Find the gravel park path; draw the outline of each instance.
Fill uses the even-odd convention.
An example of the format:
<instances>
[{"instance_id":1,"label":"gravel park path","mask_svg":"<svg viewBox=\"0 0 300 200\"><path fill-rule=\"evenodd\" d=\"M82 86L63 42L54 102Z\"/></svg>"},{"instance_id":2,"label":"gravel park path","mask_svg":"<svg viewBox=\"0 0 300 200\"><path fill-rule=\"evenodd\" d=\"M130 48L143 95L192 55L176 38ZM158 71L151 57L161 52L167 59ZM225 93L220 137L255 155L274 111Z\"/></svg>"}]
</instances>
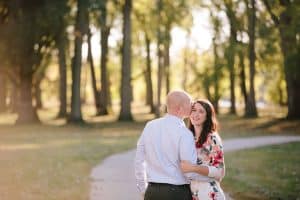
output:
<instances>
[{"instance_id":1,"label":"gravel park path","mask_svg":"<svg viewBox=\"0 0 300 200\"><path fill-rule=\"evenodd\" d=\"M134 169L133 165L135 154L135 149L122 153L113 155L107 158L97 166L93 168L90 176L91 180L90 200L105 200L103 199L112 200L141 200L135 184ZM226 152L235 151L241 149L247 149L270 145L286 143L296 141L300 141L300 136L260 136L262 137L241 138L229 139L223 141L224 151ZM229 196L227 199L231 199Z\"/></svg>"}]
</instances>

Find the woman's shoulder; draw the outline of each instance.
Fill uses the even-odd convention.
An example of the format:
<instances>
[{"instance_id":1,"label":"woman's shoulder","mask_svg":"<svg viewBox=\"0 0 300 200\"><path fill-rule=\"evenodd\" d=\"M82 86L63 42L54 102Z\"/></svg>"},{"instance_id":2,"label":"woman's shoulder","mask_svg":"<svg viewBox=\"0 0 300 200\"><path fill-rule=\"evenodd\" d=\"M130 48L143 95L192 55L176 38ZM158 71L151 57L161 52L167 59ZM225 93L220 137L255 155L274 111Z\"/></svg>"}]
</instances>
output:
<instances>
[{"instance_id":1,"label":"woman's shoulder","mask_svg":"<svg viewBox=\"0 0 300 200\"><path fill-rule=\"evenodd\" d=\"M217 133L219 132L214 131L216 132L213 132L209 133L208 138L210 142L210 143L217 144L222 144L222 140L219 134Z\"/></svg>"}]
</instances>

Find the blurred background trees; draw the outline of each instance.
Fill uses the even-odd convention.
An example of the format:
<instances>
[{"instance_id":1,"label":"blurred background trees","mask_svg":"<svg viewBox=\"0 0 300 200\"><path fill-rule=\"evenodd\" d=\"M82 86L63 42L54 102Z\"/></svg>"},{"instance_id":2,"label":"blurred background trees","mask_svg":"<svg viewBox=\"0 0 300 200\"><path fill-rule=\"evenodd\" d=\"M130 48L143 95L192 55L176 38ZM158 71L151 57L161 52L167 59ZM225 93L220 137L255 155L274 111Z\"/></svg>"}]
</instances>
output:
<instances>
[{"instance_id":1,"label":"blurred background trees","mask_svg":"<svg viewBox=\"0 0 300 200\"><path fill-rule=\"evenodd\" d=\"M0 112L16 113L16 123L27 123L39 121L38 110L43 109L54 109L57 117L65 119L69 122L84 122L85 115L95 116L116 113L119 120L133 120L132 105L140 104L149 107L148 111L159 116L162 110L161 105L167 93L172 89L184 89L196 98L207 98L212 101L217 110L227 105L227 112L235 115L240 114L246 117L258 117L260 106L271 105L288 107L285 117L291 119L300 118L300 47L300 2L289 0L245 0L241 1L231 0L196 1L192 0L139 0L133 1L127 0L0 0ZM204 41L208 44L205 48L198 40ZM202 24L201 30L196 28Z\"/></svg>"}]
</instances>

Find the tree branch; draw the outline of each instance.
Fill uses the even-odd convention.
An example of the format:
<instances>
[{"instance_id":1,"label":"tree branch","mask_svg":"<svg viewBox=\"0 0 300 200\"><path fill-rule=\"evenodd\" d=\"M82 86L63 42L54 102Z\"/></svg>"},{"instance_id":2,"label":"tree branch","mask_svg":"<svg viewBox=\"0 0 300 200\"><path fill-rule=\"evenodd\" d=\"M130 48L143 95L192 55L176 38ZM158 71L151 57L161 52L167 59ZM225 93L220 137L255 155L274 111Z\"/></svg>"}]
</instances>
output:
<instances>
[{"instance_id":1,"label":"tree branch","mask_svg":"<svg viewBox=\"0 0 300 200\"><path fill-rule=\"evenodd\" d=\"M279 18L273 13L270 5L268 1L269 0L263 0L263 2L266 7L266 8L270 15L275 25L278 26L280 22L279 23Z\"/></svg>"}]
</instances>

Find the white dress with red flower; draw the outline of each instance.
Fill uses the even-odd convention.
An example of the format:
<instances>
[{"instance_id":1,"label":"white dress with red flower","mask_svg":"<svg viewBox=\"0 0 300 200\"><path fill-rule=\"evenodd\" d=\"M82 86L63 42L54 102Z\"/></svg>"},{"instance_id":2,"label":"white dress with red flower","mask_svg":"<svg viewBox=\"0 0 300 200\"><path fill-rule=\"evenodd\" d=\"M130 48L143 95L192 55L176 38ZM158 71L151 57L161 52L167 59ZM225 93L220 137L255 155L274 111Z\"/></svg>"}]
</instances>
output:
<instances>
[{"instance_id":1,"label":"white dress with red flower","mask_svg":"<svg viewBox=\"0 0 300 200\"><path fill-rule=\"evenodd\" d=\"M206 142L201 146L196 143L197 153L197 158L198 156L197 163L200 165L204 165L216 167L219 170L224 170L224 163L223 148L222 144L221 139L217 133L210 133ZM221 187L220 186L220 182L212 178L207 177L204 179L195 181L194 179L191 183L191 188L193 195L193 200L225 200L225 196Z\"/></svg>"}]
</instances>

